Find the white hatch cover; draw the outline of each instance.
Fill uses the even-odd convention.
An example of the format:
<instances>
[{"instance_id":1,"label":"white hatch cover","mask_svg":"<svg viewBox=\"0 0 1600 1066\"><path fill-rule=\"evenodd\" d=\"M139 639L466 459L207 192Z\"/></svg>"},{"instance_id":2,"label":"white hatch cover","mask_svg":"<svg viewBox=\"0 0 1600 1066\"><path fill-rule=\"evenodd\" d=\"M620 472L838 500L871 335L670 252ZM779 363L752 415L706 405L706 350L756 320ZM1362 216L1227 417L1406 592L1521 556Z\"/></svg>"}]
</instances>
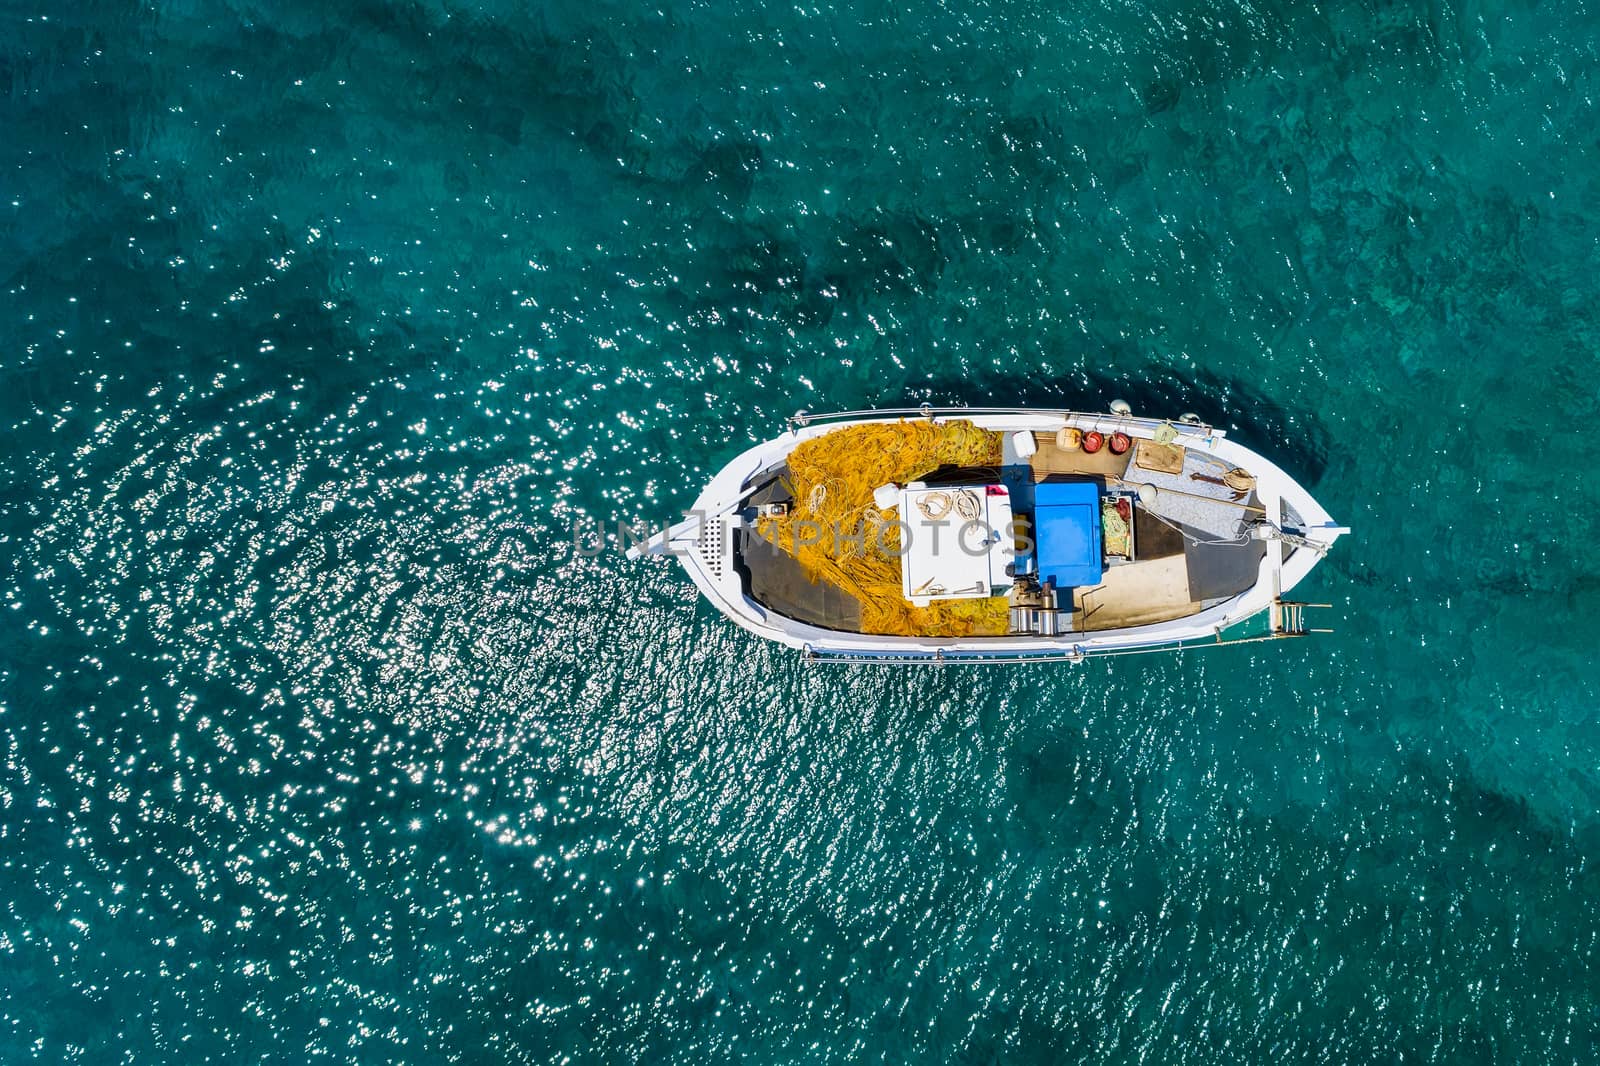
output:
<instances>
[{"instance_id":1,"label":"white hatch cover","mask_svg":"<svg viewBox=\"0 0 1600 1066\"><path fill-rule=\"evenodd\" d=\"M902 595L920 607L936 599L976 598L992 596L996 587L1009 587L1012 580L1005 569L1014 559L1013 514L1008 490L1002 485L943 486L931 488L915 483L901 491L899 509L902 523Z\"/></svg>"}]
</instances>

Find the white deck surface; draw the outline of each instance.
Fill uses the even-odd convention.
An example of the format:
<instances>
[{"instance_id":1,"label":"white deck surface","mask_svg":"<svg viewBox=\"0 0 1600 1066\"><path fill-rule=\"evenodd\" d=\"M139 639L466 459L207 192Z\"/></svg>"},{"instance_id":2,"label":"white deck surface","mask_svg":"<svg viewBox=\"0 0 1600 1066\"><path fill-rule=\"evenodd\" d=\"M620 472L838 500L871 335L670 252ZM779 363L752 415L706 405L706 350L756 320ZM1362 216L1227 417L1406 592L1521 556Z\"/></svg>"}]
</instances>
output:
<instances>
[{"instance_id":1,"label":"white deck surface","mask_svg":"<svg viewBox=\"0 0 1600 1066\"><path fill-rule=\"evenodd\" d=\"M1005 567L1013 560L1013 539L1007 535L1013 519L1010 499L1003 487L978 485L928 488L914 485L901 490L899 508L902 523L902 594L913 603L923 607L933 600L990 597L995 586L1010 586ZM970 520L958 513L952 502L963 494L975 502L978 518ZM924 513L924 504L939 518ZM947 506L949 513L939 514Z\"/></svg>"}]
</instances>

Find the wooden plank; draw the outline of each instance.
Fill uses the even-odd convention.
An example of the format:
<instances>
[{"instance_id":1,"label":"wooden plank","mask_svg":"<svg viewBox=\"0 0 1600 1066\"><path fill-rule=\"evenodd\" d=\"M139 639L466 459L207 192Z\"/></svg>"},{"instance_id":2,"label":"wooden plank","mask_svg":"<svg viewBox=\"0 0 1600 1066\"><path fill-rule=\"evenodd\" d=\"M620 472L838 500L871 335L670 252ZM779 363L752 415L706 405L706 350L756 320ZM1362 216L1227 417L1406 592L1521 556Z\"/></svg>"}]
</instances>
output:
<instances>
[{"instance_id":1,"label":"wooden plank","mask_svg":"<svg viewBox=\"0 0 1600 1066\"><path fill-rule=\"evenodd\" d=\"M1185 448L1171 444L1161 444L1154 441L1142 440L1137 445L1134 451L1134 465L1140 468L1176 475L1181 474L1184 468L1185 456Z\"/></svg>"},{"instance_id":2,"label":"wooden plank","mask_svg":"<svg viewBox=\"0 0 1600 1066\"><path fill-rule=\"evenodd\" d=\"M1037 449L1030 461L1035 480L1044 481L1051 477L1069 477L1120 478L1127 472L1130 454L1113 455L1107 447L1096 453L1057 448L1054 434L1035 433Z\"/></svg>"}]
</instances>

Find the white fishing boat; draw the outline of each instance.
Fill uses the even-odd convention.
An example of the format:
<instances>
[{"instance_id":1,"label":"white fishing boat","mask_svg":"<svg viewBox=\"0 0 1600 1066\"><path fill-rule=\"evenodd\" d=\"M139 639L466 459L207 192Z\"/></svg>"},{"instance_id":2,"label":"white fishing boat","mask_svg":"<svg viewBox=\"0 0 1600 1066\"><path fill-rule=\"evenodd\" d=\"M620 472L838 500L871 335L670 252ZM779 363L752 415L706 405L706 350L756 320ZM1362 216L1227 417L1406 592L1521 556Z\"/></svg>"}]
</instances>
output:
<instances>
[{"instance_id":1,"label":"white fishing boat","mask_svg":"<svg viewBox=\"0 0 1600 1066\"><path fill-rule=\"evenodd\" d=\"M733 622L825 661L1030 661L1066 659L1308 635L1308 604L1285 599L1346 530L1283 469L1190 415L1171 420L1136 417L1120 401L1107 413L979 408L879 410L792 416L786 433L742 452L711 479L684 520L630 549L630 555L675 555L704 596ZM1228 632L1265 613L1268 625L1258 637Z\"/></svg>"}]
</instances>

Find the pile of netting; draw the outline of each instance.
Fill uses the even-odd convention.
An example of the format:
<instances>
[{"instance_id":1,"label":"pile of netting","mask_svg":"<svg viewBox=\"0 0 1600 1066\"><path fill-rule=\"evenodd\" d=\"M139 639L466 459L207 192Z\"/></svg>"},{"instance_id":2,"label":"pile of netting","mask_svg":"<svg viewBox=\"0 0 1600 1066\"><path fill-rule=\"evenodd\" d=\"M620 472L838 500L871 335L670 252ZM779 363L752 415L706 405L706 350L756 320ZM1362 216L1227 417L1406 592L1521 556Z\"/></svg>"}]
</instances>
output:
<instances>
[{"instance_id":1,"label":"pile of netting","mask_svg":"<svg viewBox=\"0 0 1600 1066\"><path fill-rule=\"evenodd\" d=\"M943 467L998 468L1001 462L1001 435L960 419L941 423L919 420L843 427L799 445L788 457L789 482L794 498L787 516L762 518L758 533L796 558L809 578L836 586L860 601L862 632L883 635L918 636L1004 635L1010 622L1007 597L938 601L919 609L902 597L898 508L878 509L873 500L874 489L883 484L913 482Z\"/></svg>"}]
</instances>

